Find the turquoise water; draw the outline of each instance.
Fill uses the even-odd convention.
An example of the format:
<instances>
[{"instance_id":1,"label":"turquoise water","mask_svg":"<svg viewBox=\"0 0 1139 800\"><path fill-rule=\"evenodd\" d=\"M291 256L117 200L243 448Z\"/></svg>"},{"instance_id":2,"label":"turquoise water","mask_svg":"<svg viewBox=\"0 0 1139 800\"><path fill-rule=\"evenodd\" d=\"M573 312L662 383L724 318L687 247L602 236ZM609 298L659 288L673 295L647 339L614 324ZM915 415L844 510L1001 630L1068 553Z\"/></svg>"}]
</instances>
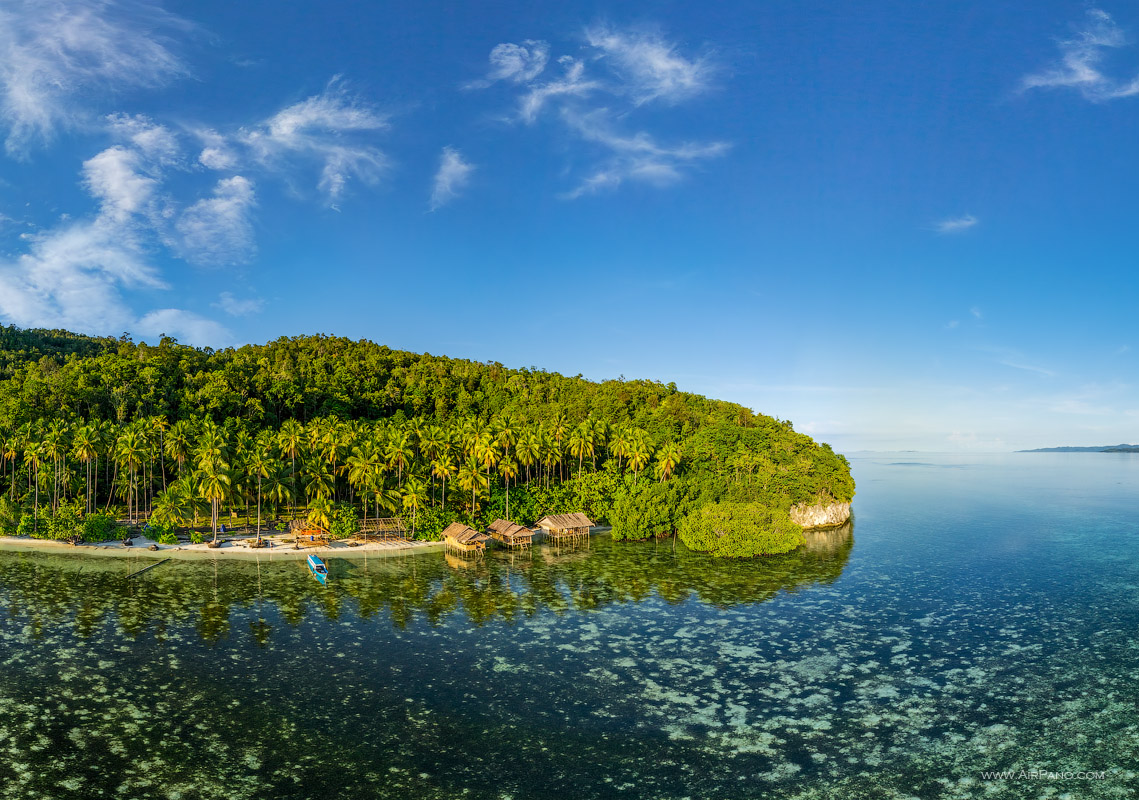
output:
<instances>
[{"instance_id":1,"label":"turquoise water","mask_svg":"<svg viewBox=\"0 0 1139 800\"><path fill-rule=\"evenodd\" d=\"M330 588L321 588L298 562L168 562L128 582L125 575L141 561L0 551L0 797L279 798L813 798L1132 797L1139 783L1139 460L1128 454L1026 454L963 457L903 454L852 459L858 484L854 528L812 537L809 547L788 556L741 563L714 562L669 541L626 546L596 536L587 549L492 555L473 565L435 553L389 559L332 559ZM1104 772L1103 779L1035 777L986 779L987 771Z\"/></svg>"}]
</instances>

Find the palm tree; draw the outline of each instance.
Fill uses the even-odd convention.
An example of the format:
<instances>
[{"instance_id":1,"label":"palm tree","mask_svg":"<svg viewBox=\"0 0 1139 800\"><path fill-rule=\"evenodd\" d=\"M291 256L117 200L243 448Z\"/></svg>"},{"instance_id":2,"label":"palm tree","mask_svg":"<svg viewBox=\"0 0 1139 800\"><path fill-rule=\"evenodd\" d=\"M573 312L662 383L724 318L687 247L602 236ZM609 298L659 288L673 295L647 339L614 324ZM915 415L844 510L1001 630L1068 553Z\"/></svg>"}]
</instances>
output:
<instances>
[{"instance_id":1,"label":"palm tree","mask_svg":"<svg viewBox=\"0 0 1139 800\"><path fill-rule=\"evenodd\" d=\"M307 518L309 523L327 531L331 528L332 502L326 497L317 497L308 503L308 513Z\"/></svg>"},{"instance_id":2,"label":"palm tree","mask_svg":"<svg viewBox=\"0 0 1139 800\"><path fill-rule=\"evenodd\" d=\"M166 434L164 441L164 453L176 461L179 477L183 472L184 463L190 458L192 441L194 434L192 424L187 420L180 420L172 425Z\"/></svg>"},{"instance_id":3,"label":"palm tree","mask_svg":"<svg viewBox=\"0 0 1139 800\"><path fill-rule=\"evenodd\" d=\"M92 463L98 456L98 431L93 425L83 425L76 430L73 443L73 454L85 465L86 471L85 496L85 510L89 515L93 510L92 500L92 474L91 469Z\"/></svg>"},{"instance_id":4,"label":"palm tree","mask_svg":"<svg viewBox=\"0 0 1139 800\"><path fill-rule=\"evenodd\" d=\"M593 453L592 432L587 422L582 424L571 432L568 441L570 454L579 458L579 481L581 477L584 454Z\"/></svg>"},{"instance_id":5,"label":"palm tree","mask_svg":"<svg viewBox=\"0 0 1139 800\"><path fill-rule=\"evenodd\" d=\"M503 476L506 492L506 519L510 520L509 509L509 490L510 482L518 475L518 470L516 462L512 459L505 459L499 463L498 468L499 473Z\"/></svg>"},{"instance_id":6,"label":"palm tree","mask_svg":"<svg viewBox=\"0 0 1139 800\"><path fill-rule=\"evenodd\" d=\"M300 453L304 438L304 428L294 419L288 419L282 424L278 434L278 444L283 454L290 458L291 465L292 494L294 506L294 518L295 516L295 504L298 497L296 479L296 458Z\"/></svg>"},{"instance_id":7,"label":"palm tree","mask_svg":"<svg viewBox=\"0 0 1139 800\"><path fill-rule=\"evenodd\" d=\"M12 467L10 487L9 491L11 499L15 499L16 469L16 460L19 453L19 441L15 434L11 434L4 439L0 449L0 466L6 461L10 462Z\"/></svg>"},{"instance_id":8,"label":"palm tree","mask_svg":"<svg viewBox=\"0 0 1139 800\"><path fill-rule=\"evenodd\" d=\"M228 464L219 458L217 459L204 461L200 467L201 475L199 485L199 490L202 498L209 502L211 507L211 520L213 532L213 542L217 541L220 504L227 496L232 482Z\"/></svg>"},{"instance_id":9,"label":"palm tree","mask_svg":"<svg viewBox=\"0 0 1139 800\"><path fill-rule=\"evenodd\" d=\"M42 443L30 439L24 444L23 457L25 465L30 467L34 474L34 487L33 535L38 534L38 503L39 481L39 471L42 454Z\"/></svg>"},{"instance_id":10,"label":"palm tree","mask_svg":"<svg viewBox=\"0 0 1139 800\"><path fill-rule=\"evenodd\" d=\"M398 482L402 486L402 473L412 455L408 440L408 434L400 433L390 440L385 451L385 457L389 466L397 468Z\"/></svg>"},{"instance_id":11,"label":"palm tree","mask_svg":"<svg viewBox=\"0 0 1139 800\"><path fill-rule=\"evenodd\" d=\"M442 452L431 462L431 470L432 476L440 479L442 483L442 497L440 507L445 509L445 492L446 482L455 472L455 466L453 458L449 452Z\"/></svg>"},{"instance_id":12,"label":"palm tree","mask_svg":"<svg viewBox=\"0 0 1139 800\"><path fill-rule=\"evenodd\" d=\"M264 448L265 441L260 441L250 454L246 462L246 466L248 473L256 478L257 486L257 520L256 539L260 543L261 525L262 480L272 474L274 463Z\"/></svg>"},{"instance_id":13,"label":"palm tree","mask_svg":"<svg viewBox=\"0 0 1139 800\"><path fill-rule=\"evenodd\" d=\"M474 457L470 457L459 470L457 479L461 488L470 491L472 497L471 512L473 517L476 509L476 495L479 490L486 487L488 480L482 473L481 464Z\"/></svg>"},{"instance_id":14,"label":"palm tree","mask_svg":"<svg viewBox=\"0 0 1139 800\"><path fill-rule=\"evenodd\" d=\"M520 463L526 468L527 483L530 479L530 469L533 464L538 461L540 453L539 439L535 433L532 431L526 433L519 438L516 448L516 454Z\"/></svg>"},{"instance_id":15,"label":"palm tree","mask_svg":"<svg viewBox=\"0 0 1139 800\"><path fill-rule=\"evenodd\" d=\"M68 446L66 425L56 421L51 423L48 430L44 435L42 442L43 448L43 456L53 461L53 479L52 514L57 513L59 501L59 487L61 472L61 465L66 456Z\"/></svg>"},{"instance_id":16,"label":"palm tree","mask_svg":"<svg viewBox=\"0 0 1139 800\"><path fill-rule=\"evenodd\" d=\"M415 478L410 478L407 484L403 489L402 494L401 501L403 508L411 511L413 515L413 524L412 529L414 533L417 522L417 511L422 507L425 493L423 483Z\"/></svg>"},{"instance_id":17,"label":"palm tree","mask_svg":"<svg viewBox=\"0 0 1139 800\"><path fill-rule=\"evenodd\" d=\"M665 444L657 454L657 473L661 482L665 481L673 474L680 464L681 458L679 446L674 442L669 441Z\"/></svg>"},{"instance_id":18,"label":"palm tree","mask_svg":"<svg viewBox=\"0 0 1139 800\"><path fill-rule=\"evenodd\" d=\"M116 442L115 451L116 463L129 473L129 481L126 492L128 509L128 516L132 524L136 524L137 504L137 472L142 465L146 450L146 443L136 428L128 428L121 433Z\"/></svg>"},{"instance_id":19,"label":"palm tree","mask_svg":"<svg viewBox=\"0 0 1139 800\"><path fill-rule=\"evenodd\" d=\"M639 477L639 473L647 464L653 453L653 448L649 443L643 431L638 431L630 447L629 459L630 465L633 468L635 476L635 485Z\"/></svg>"}]
</instances>

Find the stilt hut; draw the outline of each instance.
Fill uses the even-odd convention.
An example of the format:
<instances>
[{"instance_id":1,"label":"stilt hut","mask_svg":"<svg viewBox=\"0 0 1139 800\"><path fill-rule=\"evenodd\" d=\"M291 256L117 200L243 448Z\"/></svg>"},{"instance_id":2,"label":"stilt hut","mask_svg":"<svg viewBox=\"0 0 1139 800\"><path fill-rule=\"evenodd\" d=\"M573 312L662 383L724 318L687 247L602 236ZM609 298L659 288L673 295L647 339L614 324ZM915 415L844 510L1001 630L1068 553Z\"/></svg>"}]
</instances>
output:
<instances>
[{"instance_id":1,"label":"stilt hut","mask_svg":"<svg viewBox=\"0 0 1139 800\"><path fill-rule=\"evenodd\" d=\"M501 519L497 519L489 526L488 531L492 538L507 547L514 548L525 548L531 545L534 532L527 527Z\"/></svg>"},{"instance_id":2,"label":"stilt hut","mask_svg":"<svg viewBox=\"0 0 1139 800\"><path fill-rule=\"evenodd\" d=\"M548 540L555 543L575 540L579 538L588 538L590 529L594 524L585 514L579 512L578 513L547 515L536 523L545 533Z\"/></svg>"},{"instance_id":3,"label":"stilt hut","mask_svg":"<svg viewBox=\"0 0 1139 800\"><path fill-rule=\"evenodd\" d=\"M456 522L449 525L444 530L442 535L448 549L464 555L473 554L477 555L485 552L486 546L489 536L461 523Z\"/></svg>"}]
</instances>

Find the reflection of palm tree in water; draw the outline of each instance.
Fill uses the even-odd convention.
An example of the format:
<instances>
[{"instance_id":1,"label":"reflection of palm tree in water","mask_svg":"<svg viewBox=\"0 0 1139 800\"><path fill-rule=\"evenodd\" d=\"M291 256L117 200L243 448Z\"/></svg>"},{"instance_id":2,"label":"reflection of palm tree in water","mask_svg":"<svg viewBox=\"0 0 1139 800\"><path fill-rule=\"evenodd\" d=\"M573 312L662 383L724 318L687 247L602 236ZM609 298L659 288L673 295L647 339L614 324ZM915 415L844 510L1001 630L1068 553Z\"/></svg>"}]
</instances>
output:
<instances>
[{"instance_id":1,"label":"reflection of palm tree in water","mask_svg":"<svg viewBox=\"0 0 1139 800\"><path fill-rule=\"evenodd\" d=\"M229 631L229 615L235 608L255 606L257 621L249 623L256 642L263 646L271 637L263 604L271 602L289 625L299 625L313 609L334 620L345 610L365 618L383 614L400 629L424 619L431 625L459 612L477 626L495 618L516 620L548 610L560 614L658 598L678 604L692 597L721 608L764 602L782 593L834 582L842 573L853 547L853 525L835 530L806 534L807 545L785 555L743 560L718 559L657 543L615 543L605 536L595 538L588 550L538 546L538 555L496 551L462 569L454 569L439 552L373 559L365 563L335 558L336 580L320 587L293 561L268 565L232 560L219 570L216 562L171 562L138 581L122 581L122 567L112 559L73 560L45 553L0 559L0 591L10 599L8 605L40 626L62 616L82 616L82 630L99 630L98 622L109 616L129 632L141 632L150 624L175 625L196 617L201 637L215 642Z\"/></svg>"}]
</instances>

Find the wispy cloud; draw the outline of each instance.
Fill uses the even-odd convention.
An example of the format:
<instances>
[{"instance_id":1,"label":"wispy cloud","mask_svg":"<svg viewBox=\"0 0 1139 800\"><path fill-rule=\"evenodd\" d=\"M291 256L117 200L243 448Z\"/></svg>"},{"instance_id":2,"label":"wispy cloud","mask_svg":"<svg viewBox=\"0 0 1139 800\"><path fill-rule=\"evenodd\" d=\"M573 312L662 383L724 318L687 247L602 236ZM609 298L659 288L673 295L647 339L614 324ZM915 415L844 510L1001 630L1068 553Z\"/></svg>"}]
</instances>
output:
<instances>
[{"instance_id":1,"label":"wispy cloud","mask_svg":"<svg viewBox=\"0 0 1139 800\"><path fill-rule=\"evenodd\" d=\"M564 68L564 76L545 83L532 85L519 101L519 118L528 123L534 122L551 99L562 97L585 97L602 86L598 81L588 80L584 77L585 63L568 56L564 56L558 59L558 63Z\"/></svg>"},{"instance_id":2,"label":"wispy cloud","mask_svg":"<svg viewBox=\"0 0 1139 800\"><path fill-rule=\"evenodd\" d=\"M1053 377L1057 374L1049 369L1031 364L1008 360L1002 360L998 362L1002 365L1019 370L1032 372L1038 374L1049 377Z\"/></svg>"},{"instance_id":3,"label":"wispy cloud","mask_svg":"<svg viewBox=\"0 0 1139 800\"><path fill-rule=\"evenodd\" d=\"M980 222L977 218L970 214L944 219L934 223L933 230L939 234L953 234L962 233L976 226Z\"/></svg>"},{"instance_id":4,"label":"wispy cloud","mask_svg":"<svg viewBox=\"0 0 1139 800\"><path fill-rule=\"evenodd\" d=\"M338 76L333 78L322 92L285 108L262 123L238 133L236 140L250 149L262 165L276 166L296 157L312 159L322 164L318 186L331 203L343 195L348 181L354 178L366 183L375 183L387 162L386 156L368 140L370 136L389 127L388 118L348 92ZM215 154L210 153L206 158L216 162Z\"/></svg>"},{"instance_id":5,"label":"wispy cloud","mask_svg":"<svg viewBox=\"0 0 1139 800\"><path fill-rule=\"evenodd\" d=\"M256 203L254 187L250 180L240 175L220 180L216 185L212 196L199 200L184 211L176 223L182 254L192 263L209 266L226 266L243 263L251 259L255 249L254 237L250 215Z\"/></svg>"},{"instance_id":6,"label":"wispy cloud","mask_svg":"<svg viewBox=\"0 0 1139 800\"><path fill-rule=\"evenodd\" d=\"M434 177L429 210L434 211L456 198L466 186L475 167L463 159L461 153L452 147L443 147L439 168Z\"/></svg>"},{"instance_id":7,"label":"wispy cloud","mask_svg":"<svg viewBox=\"0 0 1139 800\"><path fill-rule=\"evenodd\" d=\"M1047 88L1068 88L1078 90L1087 101L1100 102L1139 94L1139 76L1121 79L1110 77L1101 70L1105 56L1110 50L1121 48L1128 44L1128 39L1109 14L1099 9L1090 9L1084 22L1073 37L1059 42L1060 60L1043 71L1026 76L1022 82L1022 89Z\"/></svg>"},{"instance_id":8,"label":"wispy cloud","mask_svg":"<svg viewBox=\"0 0 1139 800\"><path fill-rule=\"evenodd\" d=\"M533 80L544 70L549 58L549 43L538 40L525 40L522 44L506 43L499 44L492 49L489 56L490 68L486 77L467 84L466 88L485 88L498 81L507 81L515 83L525 83Z\"/></svg>"},{"instance_id":9,"label":"wispy cloud","mask_svg":"<svg viewBox=\"0 0 1139 800\"><path fill-rule=\"evenodd\" d=\"M714 68L707 57L687 58L679 53L676 45L663 38L659 33L621 31L604 24L586 29L586 41L606 59L619 79L619 87L631 95L637 105L657 100L675 103L701 93L709 87Z\"/></svg>"},{"instance_id":10,"label":"wispy cloud","mask_svg":"<svg viewBox=\"0 0 1139 800\"><path fill-rule=\"evenodd\" d=\"M103 96L125 88L157 87L189 72L178 56L168 47L165 33L176 30L184 33L191 28L184 20L153 7L86 0L12 0L0 6L0 118L7 129L6 149L10 155L24 156L35 142L50 142L59 128L72 126L86 117L92 97Z\"/></svg>"},{"instance_id":11,"label":"wispy cloud","mask_svg":"<svg viewBox=\"0 0 1139 800\"><path fill-rule=\"evenodd\" d=\"M237 299L231 292L222 292L217 302L211 304L211 306L220 309L230 316L245 316L260 312L264 306L264 301L260 298Z\"/></svg>"},{"instance_id":12,"label":"wispy cloud","mask_svg":"<svg viewBox=\"0 0 1139 800\"><path fill-rule=\"evenodd\" d=\"M622 135L614 130L609 109L598 109L583 115L568 110L564 112L567 122L584 140L601 145L611 154L598 168L565 196L573 198L607 188L615 188L628 179L656 186L665 186L680 180L684 169L695 162L720 156L729 148L724 142L698 143L687 143L671 146L660 145L649 133L641 132L631 135Z\"/></svg>"},{"instance_id":13,"label":"wispy cloud","mask_svg":"<svg viewBox=\"0 0 1139 800\"><path fill-rule=\"evenodd\" d=\"M501 43L490 52L492 68L485 79L468 84L468 88L482 88L504 81L518 86L516 121L529 124L551 117L562 122L567 130L593 149L592 165L578 178L577 185L561 196L575 198L634 182L660 187L675 183L699 162L723 155L729 148L725 141L662 143L657 135L632 126L633 115L643 106L652 104L675 105L709 91L715 66L708 56L692 57L682 54L679 47L657 32L622 30L599 24L584 31L584 53L580 58L565 54L556 60L562 72L555 77L545 77L550 48L546 43L528 40L521 45Z\"/></svg>"}]
</instances>

